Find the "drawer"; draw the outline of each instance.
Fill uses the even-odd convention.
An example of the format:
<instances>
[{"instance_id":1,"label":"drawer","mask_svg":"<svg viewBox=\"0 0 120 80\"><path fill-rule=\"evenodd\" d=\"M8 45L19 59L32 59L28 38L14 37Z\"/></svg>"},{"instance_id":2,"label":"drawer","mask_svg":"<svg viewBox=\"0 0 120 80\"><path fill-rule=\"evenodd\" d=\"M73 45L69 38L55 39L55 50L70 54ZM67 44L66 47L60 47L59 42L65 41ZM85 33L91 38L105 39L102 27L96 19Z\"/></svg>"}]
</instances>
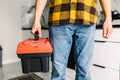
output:
<instances>
[{"instance_id":1,"label":"drawer","mask_svg":"<svg viewBox=\"0 0 120 80\"><path fill-rule=\"evenodd\" d=\"M91 80L119 80L119 71L113 70L106 68L101 68L93 66L91 68Z\"/></svg>"},{"instance_id":2,"label":"drawer","mask_svg":"<svg viewBox=\"0 0 120 80\"><path fill-rule=\"evenodd\" d=\"M95 36L95 40L100 40L107 41L120 42L120 28L113 28L113 32L110 38L108 39L103 38L102 35L102 29L97 29L96 32Z\"/></svg>"},{"instance_id":3,"label":"drawer","mask_svg":"<svg viewBox=\"0 0 120 80\"><path fill-rule=\"evenodd\" d=\"M93 64L95 64L107 67L112 69L119 70L120 58L120 43L116 43L104 42L103 43L95 42L94 53L92 61Z\"/></svg>"}]
</instances>

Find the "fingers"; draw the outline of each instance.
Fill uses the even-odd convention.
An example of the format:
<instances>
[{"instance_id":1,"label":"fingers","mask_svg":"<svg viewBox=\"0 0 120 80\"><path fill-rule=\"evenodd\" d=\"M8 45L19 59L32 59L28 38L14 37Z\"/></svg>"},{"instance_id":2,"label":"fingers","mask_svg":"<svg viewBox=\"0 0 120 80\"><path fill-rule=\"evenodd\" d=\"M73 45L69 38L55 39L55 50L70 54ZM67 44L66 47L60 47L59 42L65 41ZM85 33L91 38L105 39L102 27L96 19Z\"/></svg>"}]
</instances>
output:
<instances>
[{"instance_id":1,"label":"fingers","mask_svg":"<svg viewBox=\"0 0 120 80\"><path fill-rule=\"evenodd\" d=\"M37 30L33 25L31 33L34 34L35 34L35 33Z\"/></svg>"},{"instance_id":2,"label":"fingers","mask_svg":"<svg viewBox=\"0 0 120 80\"><path fill-rule=\"evenodd\" d=\"M33 34L35 34L36 30L38 32L38 36L41 37L42 35L41 29L40 25L33 25L31 32Z\"/></svg>"},{"instance_id":3,"label":"fingers","mask_svg":"<svg viewBox=\"0 0 120 80\"><path fill-rule=\"evenodd\" d=\"M112 27L104 27L103 30L103 37L108 39L108 37L109 39L111 35L113 30Z\"/></svg>"},{"instance_id":4,"label":"fingers","mask_svg":"<svg viewBox=\"0 0 120 80\"><path fill-rule=\"evenodd\" d=\"M113 31L112 22L112 21L108 19L109 20L104 21L103 26L103 37L107 39L110 38L110 37Z\"/></svg>"},{"instance_id":5,"label":"fingers","mask_svg":"<svg viewBox=\"0 0 120 80\"><path fill-rule=\"evenodd\" d=\"M112 29L111 28L109 29L108 30L106 37L109 38L110 38L110 37L112 33Z\"/></svg>"}]
</instances>

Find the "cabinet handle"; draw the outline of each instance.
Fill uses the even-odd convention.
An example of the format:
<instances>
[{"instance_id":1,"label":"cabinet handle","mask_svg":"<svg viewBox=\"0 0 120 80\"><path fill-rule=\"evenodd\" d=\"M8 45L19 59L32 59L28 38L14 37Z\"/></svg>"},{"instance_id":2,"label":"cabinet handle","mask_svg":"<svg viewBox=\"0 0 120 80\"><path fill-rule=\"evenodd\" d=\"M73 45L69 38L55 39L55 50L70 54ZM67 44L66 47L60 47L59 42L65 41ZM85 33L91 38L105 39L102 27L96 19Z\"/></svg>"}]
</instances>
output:
<instances>
[{"instance_id":1,"label":"cabinet handle","mask_svg":"<svg viewBox=\"0 0 120 80\"><path fill-rule=\"evenodd\" d=\"M100 40L96 40L93 42L105 43L105 42L114 43L120 43L120 41L106 41Z\"/></svg>"},{"instance_id":2,"label":"cabinet handle","mask_svg":"<svg viewBox=\"0 0 120 80\"><path fill-rule=\"evenodd\" d=\"M105 43L107 41L95 40L95 42Z\"/></svg>"},{"instance_id":3,"label":"cabinet handle","mask_svg":"<svg viewBox=\"0 0 120 80\"><path fill-rule=\"evenodd\" d=\"M107 67L96 64L94 64L92 65L100 68L105 68Z\"/></svg>"}]
</instances>

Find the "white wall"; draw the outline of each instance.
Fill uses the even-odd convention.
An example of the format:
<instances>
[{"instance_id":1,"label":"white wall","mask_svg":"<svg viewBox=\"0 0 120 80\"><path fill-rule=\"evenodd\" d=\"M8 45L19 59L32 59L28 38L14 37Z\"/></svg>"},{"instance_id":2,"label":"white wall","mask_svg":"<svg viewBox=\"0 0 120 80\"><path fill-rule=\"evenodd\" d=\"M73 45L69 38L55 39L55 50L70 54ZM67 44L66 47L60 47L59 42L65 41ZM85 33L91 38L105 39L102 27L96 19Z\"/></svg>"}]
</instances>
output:
<instances>
[{"instance_id":1,"label":"white wall","mask_svg":"<svg viewBox=\"0 0 120 80\"><path fill-rule=\"evenodd\" d=\"M16 49L18 42L20 42L22 39L22 34L21 25L22 27L21 20L21 9L23 5L28 5L28 7L31 2L31 0L0 0L0 45L2 45L3 50L2 55L3 53L3 64L5 64L17 61L19 60L16 54Z\"/></svg>"}]
</instances>

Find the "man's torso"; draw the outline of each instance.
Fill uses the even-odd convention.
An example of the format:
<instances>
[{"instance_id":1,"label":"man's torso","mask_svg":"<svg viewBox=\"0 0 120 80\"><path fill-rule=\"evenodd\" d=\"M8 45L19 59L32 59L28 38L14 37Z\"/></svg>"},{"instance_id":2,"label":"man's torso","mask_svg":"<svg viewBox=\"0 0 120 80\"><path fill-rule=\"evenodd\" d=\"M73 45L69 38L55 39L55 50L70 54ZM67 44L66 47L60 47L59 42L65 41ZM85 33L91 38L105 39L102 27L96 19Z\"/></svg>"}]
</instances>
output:
<instances>
[{"instance_id":1,"label":"man's torso","mask_svg":"<svg viewBox=\"0 0 120 80\"><path fill-rule=\"evenodd\" d=\"M82 24L86 25L95 24L97 21L97 17L98 19L97 14L98 16L96 7L97 5L97 0L50 0L50 5L49 20L49 25L57 25L72 24Z\"/></svg>"}]
</instances>

